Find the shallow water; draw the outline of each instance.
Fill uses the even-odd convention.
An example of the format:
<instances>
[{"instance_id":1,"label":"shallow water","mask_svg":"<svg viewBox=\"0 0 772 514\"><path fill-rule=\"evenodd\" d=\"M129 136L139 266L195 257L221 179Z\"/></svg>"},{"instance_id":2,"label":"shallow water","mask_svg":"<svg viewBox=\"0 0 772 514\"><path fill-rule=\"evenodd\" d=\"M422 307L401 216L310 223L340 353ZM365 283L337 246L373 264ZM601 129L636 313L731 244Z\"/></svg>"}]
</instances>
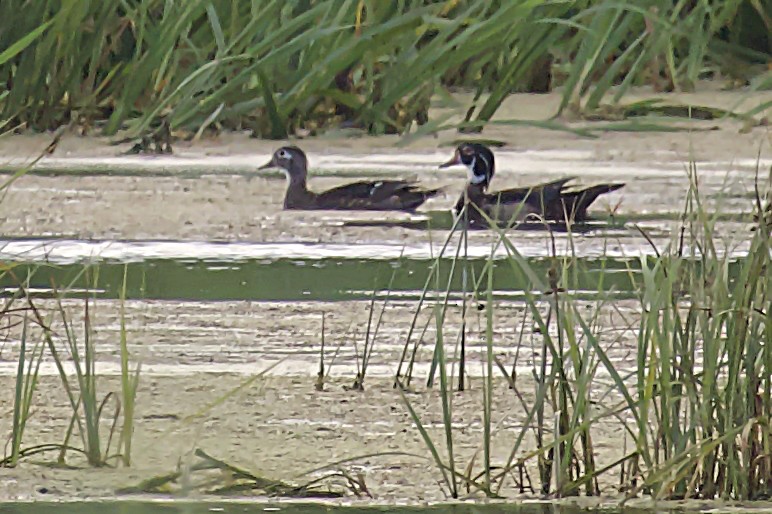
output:
<instances>
[{"instance_id":1,"label":"shallow water","mask_svg":"<svg viewBox=\"0 0 772 514\"><path fill-rule=\"evenodd\" d=\"M254 174L252 155L154 157L49 158L42 167L13 186L6 197L5 239L0 240L0 259L14 264L13 273L28 282L29 291L41 297L53 295L52 284L74 297L96 295L108 313L106 325L100 328L101 371L116 372L117 307L125 270L130 338L146 372L169 374L211 372L248 373L285 358L272 372L307 376L315 372L322 311L328 315L328 337L351 337L350 326L364 330L370 298L391 301L369 373L384 376L393 374L412 315L426 285L433 258L439 255L453 222L447 208L457 193L433 199L417 214L357 212L292 212L279 209L285 182L276 174ZM555 150L547 152L496 152L503 169L496 178L504 188L516 178L518 185L556 177L555 167L572 165L572 174L583 173L580 183L608 180L628 182L628 187L600 199L594 212L598 221L573 227L570 234L562 227L529 225L508 231L508 236L543 285L555 255L571 270L568 292L583 300L603 299L608 305L635 298L642 264L672 243L688 181L681 164L658 152L645 167L640 162L600 161L589 151ZM741 214L747 210L755 168L750 160L737 159L731 163L703 163L700 186L708 204L723 206L715 221L731 266L747 251L748 233ZM495 258L493 296L504 319L496 348L509 357L519 348L525 289L532 293L532 279L514 270L503 245L491 250L497 236L491 230L470 231L465 251L470 261L469 276L478 279L488 256ZM419 153L380 153L358 156L324 153L314 158L313 188L365 177L415 174L433 186L464 177L458 170L440 174L431 163L442 151ZM460 266L450 279L453 255L461 253L459 236L451 237L439 267L439 289L452 288L451 303L455 308L464 289ZM341 349L339 373L356 370L358 350L347 345ZM13 374L15 340L4 344L9 360L0 363L0 369ZM14 277L0 276L0 291L7 296L17 291ZM622 333L629 321L609 318L608 331ZM472 359L482 351L473 337L468 343ZM432 354L418 354L417 370ZM684 255L699 254L686 242ZM525 169L516 176L506 171L513 167ZM632 313L630 304L614 307Z\"/></svg>"},{"instance_id":2,"label":"shallow water","mask_svg":"<svg viewBox=\"0 0 772 514\"><path fill-rule=\"evenodd\" d=\"M33 260L22 261L14 267L14 276L7 274L0 276L0 294L12 294L17 288L17 277L24 277L26 288L40 297L61 292L74 297L87 295L116 300L122 293L125 270L126 276L125 299L216 301L330 301L368 299L375 293L377 298L410 299L416 300L421 297L434 261L427 258L402 258L382 252L377 258L313 257L308 255L292 257L234 258L159 258L95 261L90 258L81 262L61 263L53 255L48 264ZM602 292L618 298L632 298L640 283L641 258L588 257L571 260L572 276L570 291L578 297L595 298ZM521 266L499 256L494 265L494 299L524 300L524 290L534 287L528 277L519 271ZM462 264L453 269L453 258L445 258L440 263L438 277L443 290L448 287L456 294L464 291ZM527 258L528 267L545 285L549 269L554 265L552 258ZM468 276L481 278L487 261L483 256L468 259ZM732 260L729 268L735 268L737 261Z\"/></svg>"},{"instance_id":3,"label":"shallow water","mask_svg":"<svg viewBox=\"0 0 772 514\"><path fill-rule=\"evenodd\" d=\"M235 514L247 514L273 512L288 514L322 514L331 513L352 514L403 513L422 514L438 514L442 513L463 514L641 514L663 514L673 512L669 510L644 510L632 508L618 509L611 508L591 509L542 503L504 505L448 504L423 507L397 506L344 507L320 504L226 502L228 503L206 502L146 502L125 501L121 502L71 502L54 504L45 502L0 504L0 510L5 514L101 514L107 512L119 514L208 514L212 513ZM688 510L678 510L683 514L689 514Z\"/></svg>"},{"instance_id":4,"label":"shallow water","mask_svg":"<svg viewBox=\"0 0 772 514\"><path fill-rule=\"evenodd\" d=\"M319 190L363 177L415 177L428 186L448 186L445 194L431 200L417 214L387 213L291 212L280 210L285 182L279 174L254 171L276 143L245 140L240 147L189 148L179 144L176 156L116 157L116 147L88 148L69 157L67 140L31 174L16 182L4 198L0 259L26 280L46 313L55 316L55 303L47 300L52 282L82 296L96 291L99 300L90 312L101 392L118 391L121 331L119 292L127 268L126 328L132 364L142 363L133 468L57 470L25 464L14 470L0 470L0 492L7 497L40 499L35 488L44 484L55 498L109 497L115 490L174 469L193 443L231 462L252 466L276 478L293 476L287 461L314 468L343 457L397 448L420 454L426 451L391 382L433 256L437 255L453 222L448 212L464 182L464 169L436 170L452 151L446 142L410 152L378 141L307 142L312 165L311 187ZM601 341L618 372L633 378L637 367L634 327L640 305L634 299L641 263L672 242L688 187L685 165L689 140L675 136L632 135L621 146L616 134L589 149L588 143L541 132L538 137L510 139L523 151L497 150L496 188L521 186L568 175L578 176L578 184L623 180L628 186L599 200L594 211L600 221L569 236L556 228L554 254L574 258L579 277L570 290L587 301L602 297L608 308L597 316ZM748 212L758 153L735 137L709 135L711 158L700 163L700 187L726 241L726 249L734 258L744 254L748 233L741 215ZM494 351L505 365L527 381L540 359L540 340L522 300L527 281L513 273L501 249L496 250ZM1 504L0 511L21 514L116 511L134 514L200 512L329 512L328 506L279 503L109 503ZM359 463L377 500L443 499L432 463L385 458ZM71 418L53 363L44 362L27 444L59 440ZM346 390L358 369L372 291L391 298L371 357L365 393ZM479 443L479 385L454 398L460 431L459 459L471 459ZM510 237L537 275L545 282L553 250L550 234L541 227L510 231ZM436 438L440 427L433 391L422 390L432 352L433 324L417 351L413 397ZM547 504L511 506L460 505L418 509L392 508L395 512L491 512L580 514L586 512ZM525 421L505 385L495 399L503 454ZM480 363L486 351L483 309L468 316L467 372L474 381L484 370ZM19 323L0 341L0 379L5 380L3 406L9 405L19 348ZM221 403L215 411L190 424L200 406L227 395L245 379L272 365L271 376L263 385ZM599 423L596 444L601 465L619 459L619 427ZM469 233L468 254L477 275L495 237L489 230ZM323 394L313 391L322 334L327 333L326 362L331 380ZM455 294L446 319L446 340L453 344L463 316ZM84 323L83 301L64 302L79 335ZM600 369L594 386L607 395L614 387ZM16 284L6 275L0 283L7 296ZM442 262L440 283L447 283L450 261ZM609 476L603 490L615 493L615 480ZM596 304L583 302L589 320ZM458 275L450 284L457 293L462 289ZM452 240L446 255L453 255L459 242ZM418 324L423 326L432 313L422 312ZM347 512L379 512L355 507ZM64 345L62 330L53 334Z\"/></svg>"},{"instance_id":5,"label":"shallow water","mask_svg":"<svg viewBox=\"0 0 772 514\"><path fill-rule=\"evenodd\" d=\"M55 283L60 291L84 292L90 289L102 298L119 298L126 268L126 299L216 301L239 300L264 301L331 301L369 298L375 290L382 297L407 299L420 297L434 263L419 247L415 253L388 246L363 245L356 247L321 245L302 247L298 245L222 245L158 243L154 244L136 243L105 244L107 259L94 259L89 243L49 243L39 246L34 242L25 242L23 246L34 250L15 251L22 245L8 244L0 253L0 257L18 262L13 275L0 276L0 287L8 293L15 291L16 277L25 277L30 291L43 295ZM578 258L573 265L582 270L572 288L578 291L596 291L600 283L604 291L632 294L640 263L637 258ZM499 254L494 272L497 296L503 298L522 298L522 290L530 285L527 276L514 273L509 262ZM460 263L449 282L453 262L452 253L440 263L439 282L457 292L462 291L462 276ZM473 249L470 253L468 273L475 277L481 277L486 261L483 250L478 255ZM528 259L529 267L540 277L545 277L552 263L550 259L536 257ZM73 250L84 250L79 260ZM84 273L85 264L91 264L90 272ZM182 257L187 247L190 257ZM180 257L169 257L174 252Z\"/></svg>"}]
</instances>

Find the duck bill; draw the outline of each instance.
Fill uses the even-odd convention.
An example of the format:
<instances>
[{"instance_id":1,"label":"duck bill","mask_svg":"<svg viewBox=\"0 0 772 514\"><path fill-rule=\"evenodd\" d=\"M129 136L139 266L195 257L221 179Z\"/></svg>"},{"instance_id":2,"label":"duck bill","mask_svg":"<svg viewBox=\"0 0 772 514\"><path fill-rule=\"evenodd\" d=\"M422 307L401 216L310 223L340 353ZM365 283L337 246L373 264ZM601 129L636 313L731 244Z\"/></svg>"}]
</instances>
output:
<instances>
[{"instance_id":1,"label":"duck bill","mask_svg":"<svg viewBox=\"0 0 772 514\"><path fill-rule=\"evenodd\" d=\"M453 158L446 162L440 165L439 164L439 168L445 168L456 165L461 164L462 164L460 157L460 155L458 151L457 150L454 154Z\"/></svg>"},{"instance_id":2,"label":"duck bill","mask_svg":"<svg viewBox=\"0 0 772 514\"><path fill-rule=\"evenodd\" d=\"M274 168L276 167L273 160L272 160L267 163L257 168L260 170Z\"/></svg>"}]
</instances>

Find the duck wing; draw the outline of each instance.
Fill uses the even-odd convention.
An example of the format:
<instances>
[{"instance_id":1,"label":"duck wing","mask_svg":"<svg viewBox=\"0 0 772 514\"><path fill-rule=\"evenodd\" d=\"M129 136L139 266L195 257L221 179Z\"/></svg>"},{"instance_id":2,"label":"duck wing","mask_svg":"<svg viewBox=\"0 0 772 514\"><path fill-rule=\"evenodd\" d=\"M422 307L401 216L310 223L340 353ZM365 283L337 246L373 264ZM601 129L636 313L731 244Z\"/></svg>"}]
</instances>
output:
<instances>
[{"instance_id":1,"label":"duck wing","mask_svg":"<svg viewBox=\"0 0 772 514\"><path fill-rule=\"evenodd\" d=\"M625 186L622 182L616 184L599 184L575 191L562 192L560 196L560 202L554 202L547 204L544 214L547 219L559 222L572 221L579 222L588 220L587 211L588 208L600 195L615 191Z\"/></svg>"},{"instance_id":2,"label":"duck wing","mask_svg":"<svg viewBox=\"0 0 772 514\"><path fill-rule=\"evenodd\" d=\"M493 204L526 204L537 211L541 210L542 206L550 202L555 202L560 198L561 192L567 182L575 177L568 177L562 179L533 186L513 188L485 194L483 202ZM456 213L460 212L464 202L465 198L463 193L458 200L454 209Z\"/></svg>"},{"instance_id":3,"label":"duck wing","mask_svg":"<svg viewBox=\"0 0 772 514\"><path fill-rule=\"evenodd\" d=\"M414 210L428 199L438 194L441 189L426 189L422 188L412 181L402 180L380 180L376 181L362 181L343 185L318 194L315 202L319 208L328 209L374 210Z\"/></svg>"},{"instance_id":4,"label":"duck wing","mask_svg":"<svg viewBox=\"0 0 772 514\"><path fill-rule=\"evenodd\" d=\"M496 197L499 203L505 204L524 203L530 206L541 209L549 204L556 201L561 197L561 193L566 183L574 179L576 177L567 177L555 181L538 184L533 186L514 188L491 193L491 196Z\"/></svg>"},{"instance_id":5,"label":"duck wing","mask_svg":"<svg viewBox=\"0 0 772 514\"><path fill-rule=\"evenodd\" d=\"M559 204L561 193L566 183L575 177L567 177L558 180L526 187L521 187L480 194L468 189L469 200L485 212L487 216L501 223L509 223L523 219L530 214L542 214L551 203ZM476 209L470 209L470 220L478 224L483 223L483 218ZM463 206L466 198L462 193L454 208L454 214L458 216Z\"/></svg>"},{"instance_id":6,"label":"duck wing","mask_svg":"<svg viewBox=\"0 0 772 514\"><path fill-rule=\"evenodd\" d=\"M625 184L600 184L573 191L565 191L565 185L576 177L567 177L561 179L532 186L515 188L484 194L481 198L474 199L490 218L496 219L500 222L523 219L530 214L540 215L548 221L559 222L579 222L588 220L587 209L599 196L622 188ZM457 202L454 211L457 215L463 206L465 198L463 194ZM471 215L481 219L475 221L482 222L482 217L470 210Z\"/></svg>"}]
</instances>

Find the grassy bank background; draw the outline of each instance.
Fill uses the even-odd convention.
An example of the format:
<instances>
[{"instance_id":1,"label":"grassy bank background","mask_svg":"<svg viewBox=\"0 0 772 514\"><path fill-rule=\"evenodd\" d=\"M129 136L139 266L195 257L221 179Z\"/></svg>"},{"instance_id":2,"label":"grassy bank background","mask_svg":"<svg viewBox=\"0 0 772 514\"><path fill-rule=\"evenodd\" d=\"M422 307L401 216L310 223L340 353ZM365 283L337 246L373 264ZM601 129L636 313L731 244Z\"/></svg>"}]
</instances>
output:
<instances>
[{"instance_id":1,"label":"grassy bank background","mask_svg":"<svg viewBox=\"0 0 772 514\"><path fill-rule=\"evenodd\" d=\"M474 90L474 100L460 126L474 131L489 121L507 95L516 91L543 91L562 86L561 112L569 109L578 114L606 112L603 103L618 104L632 85L649 84L657 91L690 91L700 79L722 79L730 87L769 88L772 83L769 67L772 6L757 0L712 1L658 0L635 4L604 0L565 1L409 0L386 2L375 0L227 0L80 2L5 0L0 7L0 119L4 130L16 128L52 129L74 120L85 130L95 128L108 135L124 128L135 137L164 126L193 135L208 129L250 129L259 137L280 138L345 123L375 134L405 132L417 124L443 122L428 119L429 97L453 87Z\"/></svg>"}]
</instances>

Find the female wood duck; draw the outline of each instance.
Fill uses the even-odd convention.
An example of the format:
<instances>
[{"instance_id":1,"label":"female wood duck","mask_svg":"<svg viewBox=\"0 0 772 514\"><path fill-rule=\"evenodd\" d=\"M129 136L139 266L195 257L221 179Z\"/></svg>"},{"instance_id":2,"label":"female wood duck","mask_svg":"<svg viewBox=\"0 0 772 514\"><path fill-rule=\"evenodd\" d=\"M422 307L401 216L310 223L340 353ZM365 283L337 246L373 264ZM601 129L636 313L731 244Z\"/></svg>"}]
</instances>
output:
<instances>
[{"instance_id":1,"label":"female wood duck","mask_svg":"<svg viewBox=\"0 0 772 514\"><path fill-rule=\"evenodd\" d=\"M486 191L495 172L495 162L493 154L489 148L484 145L476 143L463 143L458 146L452 159L439 167L442 168L463 163L468 169L468 182L464 193L457 202L453 212L458 215L467 200L470 204L468 211L470 225L485 224L485 219L480 210L497 223L510 224L534 215L548 221L561 223L587 221L587 208L602 194L620 189L625 184L601 184L575 191L566 191L564 185L575 177L569 177L529 187L516 188L490 193Z\"/></svg>"},{"instance_id":2,"label":"female wood duck","mask_svg":"<svg viewBox=\"0 0 772 514\"><path fill-rule=\"evenodd\" d=\"M440 189L424 189L417 186L412 181L398 180L364 181L344 185L319 193L311 191L307 188L307 157L300 148L293 146L286 146L277 150L273 155L272 160L258 169L281 168L287 176L288 184L284 201L284 209L311 210L385 210L414 211L429 198L439 193Z\"/></svg>"}]
</instances>

